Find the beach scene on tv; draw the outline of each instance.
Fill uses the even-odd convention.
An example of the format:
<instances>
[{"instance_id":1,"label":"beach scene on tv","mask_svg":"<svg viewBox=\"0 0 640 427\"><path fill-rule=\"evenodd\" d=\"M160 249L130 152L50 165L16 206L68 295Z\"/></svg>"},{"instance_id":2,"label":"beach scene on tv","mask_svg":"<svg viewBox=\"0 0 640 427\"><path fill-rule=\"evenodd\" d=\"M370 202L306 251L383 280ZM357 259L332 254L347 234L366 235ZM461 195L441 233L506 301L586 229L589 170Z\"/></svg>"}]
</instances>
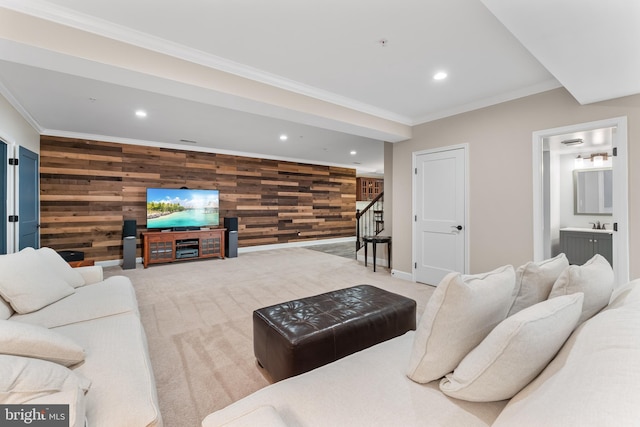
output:
<instances>
[{"instance_id":1,"label":"beach scene on tv","mask_svg":"<svg viewBox=\"0 0 640 427\"><path fill-rule=\"evenodd\" d=\"M167 189L149 189L147 191L147 228L201 227L219 225L219 192L215 190Z\"/></svg>"}]
</instances>

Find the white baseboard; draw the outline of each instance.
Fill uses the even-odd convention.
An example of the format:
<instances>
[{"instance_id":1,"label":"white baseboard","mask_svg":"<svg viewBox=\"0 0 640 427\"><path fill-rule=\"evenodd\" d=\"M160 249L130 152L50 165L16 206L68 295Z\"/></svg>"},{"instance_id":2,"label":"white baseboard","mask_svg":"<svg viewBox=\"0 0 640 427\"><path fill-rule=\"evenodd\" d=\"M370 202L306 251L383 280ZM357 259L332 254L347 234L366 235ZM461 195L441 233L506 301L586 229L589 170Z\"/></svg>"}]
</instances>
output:
<instances>
[{"instance_id":1,"label":"white baseboard","mask_svg":"<svg viewBox=\"0 0 640 427\"><path fill-rule=\"evenodd\" d=\"M405 280L409 281L414 282L413 275L409 273L394 269L392 269L391 274L394 277Z\"/></svg>"},{"instance_id":2,"label":"white baseboard","mask_svg":"<svg viewBox=\"0 0 640 427\"><path fill-rule=\"evenodd\" d=\"M278 244L262 245L253 246L241 248L238 248L238 254L260 251L277 249L297 247L302 247L325 244L345 243L352 242L355 244L355 237L346 237L344 238L325 239L317 240L311 240Z\"/></svg>"},{"instance_id":3,"label":"white baseboard","mask_svg":"<svg viewBox=\"0 0 640 427\"><path fill-rule=\"evenodd\" d=\"M116 259L118 260L113 260L99 261L95 262L95 265L99 265L103 267L106 267L119 266L123 264L123 260L121 259ZM137 257L136 260L136 264L142 264L143 262L143 258L141 257Z\"/></svg>"},{"instance_id":4,"label":"white baseboard","mask_svg":"<svg viewBox=\"0 0 640 427\"><path fill-rule=\"evenodd\" d=\"M279 244L263 245L254 246L242 248L238 248L238 254L260 251L296 247L303 247L324 244L347 243L356 241L356 237L346 237L344 238L336 238L330 239L312 240ZM118 266L123 264L123 260L121 259L114 260L98 261L94 264L105 267ZM143 264L143 258L141 257L136 257L136 264Z\"/></svg>"}]
</instances>

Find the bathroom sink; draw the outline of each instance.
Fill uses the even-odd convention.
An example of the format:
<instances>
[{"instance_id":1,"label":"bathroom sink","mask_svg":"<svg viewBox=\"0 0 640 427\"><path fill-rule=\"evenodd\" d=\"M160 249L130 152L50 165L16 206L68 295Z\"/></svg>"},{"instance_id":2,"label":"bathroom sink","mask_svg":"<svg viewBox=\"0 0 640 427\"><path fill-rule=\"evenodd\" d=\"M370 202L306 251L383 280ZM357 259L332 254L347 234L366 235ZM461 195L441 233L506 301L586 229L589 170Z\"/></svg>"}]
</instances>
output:
<instances>
[{"instance_id":1,"label":"bathroom sink","mask_svg":"<svg viewBox=\"0 0 640 427\"><path fill-rule=\"evenodd\" d=\"M561 231L569 231L582 232L599 233L612 234L613 230L609 229L604 230L600 229L587 228L587 227L583 228L577 227L565 227L567 228L562 228Z\"/></svg>"}]
</instances>

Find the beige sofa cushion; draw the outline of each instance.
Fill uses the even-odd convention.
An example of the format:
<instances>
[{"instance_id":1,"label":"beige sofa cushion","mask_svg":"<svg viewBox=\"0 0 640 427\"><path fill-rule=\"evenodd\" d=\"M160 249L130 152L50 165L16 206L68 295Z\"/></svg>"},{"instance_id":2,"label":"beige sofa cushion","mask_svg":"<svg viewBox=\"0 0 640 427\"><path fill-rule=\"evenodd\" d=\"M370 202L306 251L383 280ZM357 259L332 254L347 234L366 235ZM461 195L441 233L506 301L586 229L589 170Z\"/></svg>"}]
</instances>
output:
<instances>
[{"instance_id":1,"label":"beige sofa cushion","mask_svg":"<svg viewBox=\"0 0 640 427\"><path fill-rule=\"evenodd\" d=\"M222 424L218 424L214 427L254 427L258 426L263 427L286 427L286 425L273 406L269 405L262 405L256 408L255 408L240 416ZM204 423L203 421L203 427L208 427L210 422Z\"/></svg>"},{"instance_id":2,"label":"beige sofa cushion","mask_svg":"<svg viewBox=\"0 0 640 427\"><path fill-rule=\"evenodd\" d=\"M543 370L565 342L575 327L582 311L583 294L579 293L544 301L520 311L502 322L473 350L464 358L452 374L447 375L440 383L440 389L449 396L460 399L478 402L497 401L511 398L531 381Z\"/></svg>"},{"instance_id":3,"label":"beige sofa cushion","mask_svg":"<svg viewBox=\"0 0 640 427\"><path fill-rule=\"evenodd\" d=\"M149 358L146 338L140 319L132 312L93 319L92 321L75 323L55 328L55 331L72 339L87 350L85 361L73 370L92 379L91 391L86 395L86 414L89 426L101 427L122 426L152 426L161 425L161 418L158 407L155 384L152 368Z\"/></svg>"},{"instance_id":4,"label":"beige sofa cushion","mask_svg":"<svg viewBox=\"0 0 640 427\"><path fill-rule=\"evenodd\" d=\"M204 427L220 426L242 416L248 412L263 405L272 405L287 426L423 426L460 427L489 427L507 402L476 403L449 398L439 390L438 383L420 384L410 380L404 373L415 334L411 331L406 334L371 347L311 371L268 386L206 417L202 423ZM230 359L223 363L234 363Z\"/></svg>"},{"instance_id":5,"label":"beige sofa cushion","mask_svg":"<svg viewBox=\"0 0 640 427\"><path fill-rule=\"evenodd\" d=\"M563 252L556 257L538 262L529 262L517 268L515 273L516 277L514 292L514 299L508 314L510 316L524 309L547 299L555 282L560 275L570 264Z\"/></svg>"},{"instance_id":6,"label":"beige sofa cushion","mask_svg":"<svg viewBox=\"0 0 640 427\"><path fill-rule=\"evenodd\" d=\"M640 417L640 406L638 398L640 392L640 311L635 303L630 306L604 310L577 328L557 355L537 378L514 397L496 420L494 427L556 427L575 426L586 427L617 426L636 426Z\"/></svg>"},{"instance_id":7,"label":"beige sofa cushion","mask_svg":"<svg viewBox=\"0 0 640 427\"><path fill-rule=\"evenodd\" d=\"M606 309L611 309L640 304L640 279L636 279L614 289L611 296L610 301Z\"/></svg>"},{"instance_id":8,"label":"beige sofa cushion","mask_svg":"<svg viewBox=\"0 0 640 427\"><path fill-rule=\"evenodd\" d=\"M132 313L139 314L134 290L129 279L123 276L113 276L99 283L83 286L75 289L75 293L55 303L35 312L22 315L14 315L11 320L34 324L50 328L123 313Z\"/></svg>"},{"instance_id":9,"label":"beige sofa cushion","mask_svg":"<svg viewBox=\"0 0 640 427\"><path fill-rule=\"evenodd\" d=\"M453 370L466 355L484 339L495 326L505 319L512 300L512 293L515 282L515 275L513 267L509 265L484 274L474 275L462 275L458 273L450 273L441 282L432 295L418 325L407 371L407 376L416 382L425 383L439 379Z\"/></svg>"},{"instance_id":10,"label":"beige sofa cushion","mask_svg":"<svg viewBox=\"0 0 640 427\"><path fill-rule=\"evenodd\" d=\"M73 269L82 275L85 285L92 284L100 282L104 280L104 274L102 266L98 265L91 266L87 266L77 267Z\"/></svg>"},{"instance_id":11,"label":"beige sofa cushion","mask_svg":"<svg viewBox=\"0 0 640 427\"><path fill-rule=\"evenodd\" d=\"M1 297L0 298L0 319L3 320L9 319L15 312L9 303L6 301Z\"/></svg>"},{"instance_id":12,"label":"beige sofa cushion","mask_svg":"<svg viewBox=\"0 0 640 427\"><path fill-rule=\"evenodd\" d=\"M65 280L52 273L49 268L45 268L42 258L33 248L26 248L17 253L4 255L0 255L0 295L9 302L14 310L19 313L30 313L72 294L75 290Z\"/></svg>"},{"instance_id":13,"label":"beige sofa cushion","mask_svg":"<svg viewBox=\"0 0 640 427\"><path fill-rule=\"evenodd\" d=\"M68 337L61 335L56 332L40 326L27 324L8 320L0 320L0 353L10 355L22 356L42 359L61 364L65 366L70 366L82 362L85 356L83 348Z\"/></svg>"},{"instance_id":14,"label":"beige sofa cushion","mask_svg":"<svg viewBox=\"0 0 640 427\"><path fill-rule=\"evenodd\" d=\"M58 364L38 359L4 355L0 355L0 404L42 405L63 404L69 405L69 427L83 427L85 423L85 394L89 390L91 382L87 378L72 371Z\"/></svg>"},{"instance_id":15,"label":"beige sofa cushion","mask_svg":"<svg viewBox=\"0 0 640 427\"><path fill-rule=\"evenodd\" d=\"M584 300L582 314L579 321L581 323L590 318L607 305L610 299L613 290L614 280L614 274L610 265L606 259L597 253L594 257L581 266L573 265L569 266L558 278L554 284L550 294L549 298L580 292L584 293Z\"/></svg>"},{"instance_id":16,"label":"beige sofa cushion","mask_svg":"<svg viewBox=\"0 0 640 427\"><path fill-rule=\"evenodd\" d=\"M63 279L71 286L75 288L84 285L85 283L83 276L72 268L56 251L48 247L43 247L36 250L36 251L43 261L50 269L52 273Z\"/></svg>"}]
</instances>

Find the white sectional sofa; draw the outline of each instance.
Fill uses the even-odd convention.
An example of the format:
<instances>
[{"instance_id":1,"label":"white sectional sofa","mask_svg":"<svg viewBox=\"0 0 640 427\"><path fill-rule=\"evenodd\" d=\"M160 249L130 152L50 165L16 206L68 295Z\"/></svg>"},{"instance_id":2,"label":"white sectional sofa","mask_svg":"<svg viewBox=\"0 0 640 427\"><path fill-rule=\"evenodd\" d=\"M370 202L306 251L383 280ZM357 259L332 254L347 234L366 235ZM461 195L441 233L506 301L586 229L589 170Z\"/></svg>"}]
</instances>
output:
<instances>
[{"instance_id":1,"label":"white sectional sofa","mask_svg":"<svg viewBox=\"0 0 640 427\"><path fill-rule=\"evenodd\" d=\"M539 263L530 263L515 269L510 265L482 275L466 276L453 273L444 279L430 298L416 330L303 374L275 383L208 416L202 422L202 427L225 426L460 426L466 427L633 426L640 424L640 279L619 287L613 285L613 273L604 259L597 256L582 266L569 266L563 254Z\"/></svg>"},{"instance_id":2,"label":"white sectional sofa","mask_svg":"<svg viewBox=\"0 0 640 427\"><path fill-rule=\"evenodd\" d=\"M37 404L70 404L70 426L111 427L162 426L154 379L149 357L145 335L139 316L135 292L129 279L123 276L116 276L103 280L102 266L72 268L51 248L26 248L18 253L0 256L0 373L0 403Z\"/></svg>"}]
</instances>

